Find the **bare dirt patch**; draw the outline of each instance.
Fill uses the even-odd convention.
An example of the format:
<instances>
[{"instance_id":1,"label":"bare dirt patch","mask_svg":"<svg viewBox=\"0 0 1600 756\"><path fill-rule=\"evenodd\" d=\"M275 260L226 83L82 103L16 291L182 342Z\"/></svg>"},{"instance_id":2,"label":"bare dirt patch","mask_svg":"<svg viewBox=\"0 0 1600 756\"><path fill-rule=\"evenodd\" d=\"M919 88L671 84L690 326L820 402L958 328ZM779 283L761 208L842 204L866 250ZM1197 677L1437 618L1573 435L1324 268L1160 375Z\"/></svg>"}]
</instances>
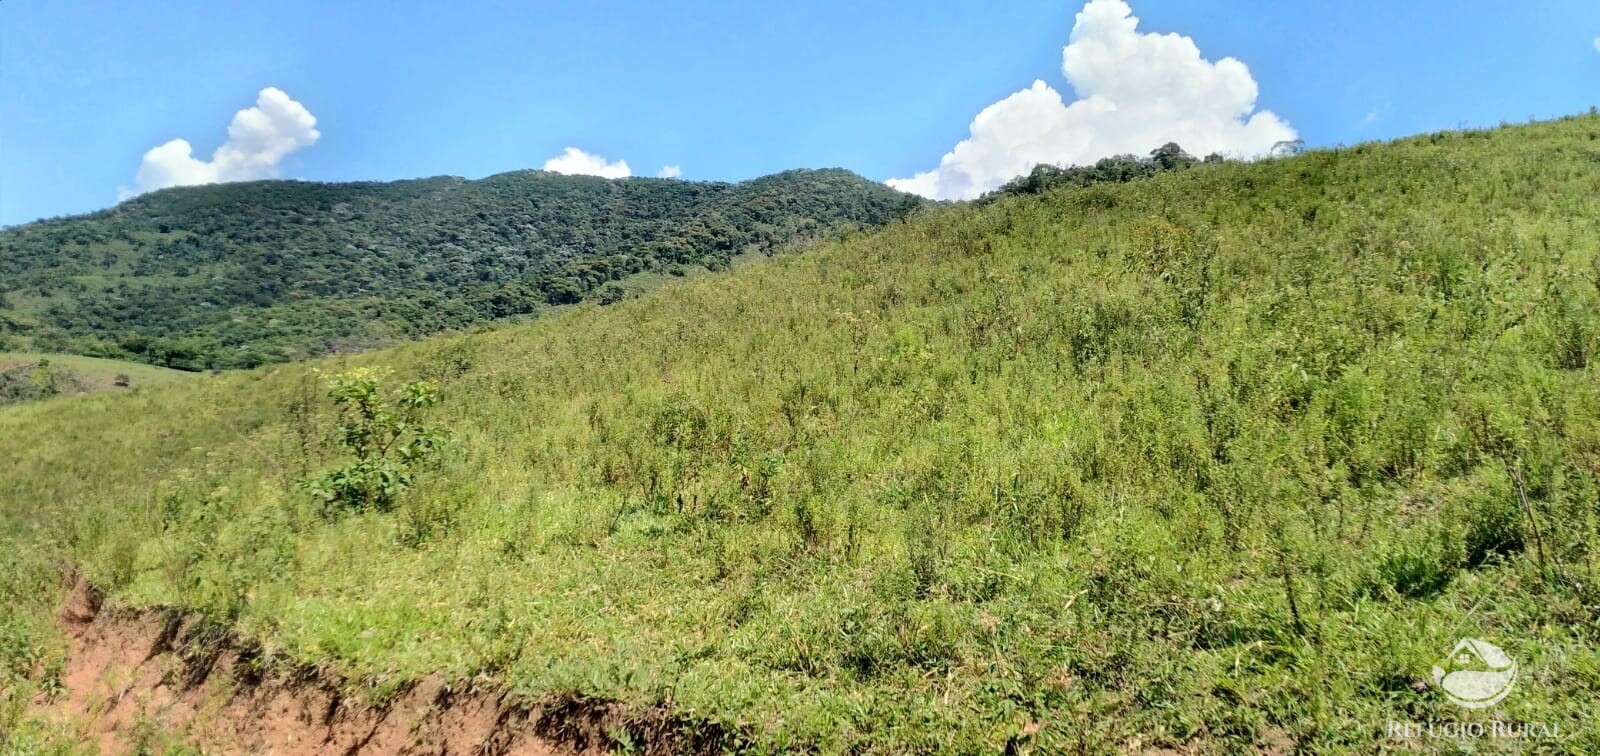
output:
<instances>
[{"instance_id":1,"label":"bare dirt patch","mask_svg":"<svg viewBox=\"0 0 1600 756\"><path fill-rule=\"evenodd\" d=\"M58 615L72 642L59 695L34 702L37 716L63 724L105 753L126 753L151 744L181 742L214 753L321 754L523 754L533 756L606 753L626 743L646 754L718 752L730 743L718 728L692 725L673 716L665 705L640 712L609 702L569 698L524 702L491 688L453 686L441 679L428 679L406 688L380 708L342 694L350 687L315 670L264 660L257 647L212 624L174 612L102 611L99 593L80 580Z\"/></svg>"}]
</instances>

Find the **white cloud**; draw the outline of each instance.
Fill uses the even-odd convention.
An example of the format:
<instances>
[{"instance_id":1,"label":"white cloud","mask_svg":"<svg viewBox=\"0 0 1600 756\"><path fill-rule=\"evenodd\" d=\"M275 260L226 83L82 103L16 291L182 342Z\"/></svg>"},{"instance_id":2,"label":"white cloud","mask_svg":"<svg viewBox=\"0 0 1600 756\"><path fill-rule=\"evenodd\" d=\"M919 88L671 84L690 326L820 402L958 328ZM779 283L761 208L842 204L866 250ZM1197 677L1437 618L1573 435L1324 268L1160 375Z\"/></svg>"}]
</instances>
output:
<instances>
[{"instance_id":1,"label":"white cloud","mask_svg":"<svg viewBox=\"0 0 1600 756\"><path fill-rule=\"evenodd\" d=\"M677 165L666 165L661 168L657 175L660 178L675 179L681 177L682 173L681 167Z\"/></svg>"},{"instance_id":2,"label":"white cloud","mask_svg":"<svg viewBox=\"0 0 1600 756\"><path fill-rule=\"evenodd\" d=\"M1593 42L1595 48L1597 52L1600 52L1600 36L1597 36Z\"/></svg>"},{"instance_id":3,"label":"white cloud","mask_svg":"<svg viewBox=\"0 0 1600 756\"><path fill-rule=\"evenodd\" d=\"M588 153L578 148L568 146L561 155L547 160L543 166L543 170L572 175L592 175L610 179L630 177L633 173L625 160L609 162L602 156Z\"/></svg>"},{"instance_id":4,"label":"white cloud","mask_svg":"<svg viewBox=\"0 0 1600 756\"><path fill-rule=\"evenodd\" d=\"M887 182L892 187L931 198L964 199L975 197L1033 169L1038 164L1086 164L1111 155L1131 153L1142 155L1167 142L1176 142L1192 154L1218 153L1241 157L1264 155L1276 142L1295 139L1297 134L1289 124L1268 110L1255 111L1258 88L1245 64L1231 57L1212 62L1203 58L1192 38L1176 34L1139 33L1131 8L1122 0L1090 0L1079 13L1063 55L1063 72L1078 98L1067 104L1057 90L1041 80L981 110L970 126L970 137L957 144L934 169Z\"/></svg>"},{"instance_id":5,"label":"white cloud","mask_svg":"<svg viewBox=\"0 0 1600 756\"><path fill-rule=\"evenodd\" d=\"M119 200L165 187L274 178L278 176L280 163L289 154L316 143L321 134L315 128L316 118L302 105L274 86L260 90L255 106L237 111L228 128L228 138L213 154L209 161L194 158L192 144L181 138L171 140L146 152L137 171L134 188L119 190Z\"/></svg>"}]
</instances>

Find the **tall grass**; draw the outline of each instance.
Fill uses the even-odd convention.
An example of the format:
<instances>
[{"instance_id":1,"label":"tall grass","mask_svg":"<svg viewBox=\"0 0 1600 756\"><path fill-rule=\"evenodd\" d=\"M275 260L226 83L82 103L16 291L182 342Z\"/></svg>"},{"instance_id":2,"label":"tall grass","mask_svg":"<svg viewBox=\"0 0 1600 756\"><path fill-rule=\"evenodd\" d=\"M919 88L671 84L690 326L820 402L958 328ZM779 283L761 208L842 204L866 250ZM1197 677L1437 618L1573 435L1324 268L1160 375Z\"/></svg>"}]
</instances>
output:
<instances>
[{"instance_id":1,"label":"tall grass","mask_svg":"<svg viewBox=\"0 0 1600 756\"><path fill-rule=\"evenodd\" d=\"M7 598L28 630L6 629L9 647L43 648L40 559L76 562L121 605L176 605L228 619L284 657L339 668L378 693L428 673L495 678L530 696L568 691L675 709L749 733L758 748L880 751L1198 747L1222 752L1290 742L1311 750L1379 748L1387 721L1467 717L1421 683L1462 634L1492 639L1524 663L1525 677L1493 717L1559 723L1569 750L1600 748L1600 726L1588 717L1597 684L1600 379L1600 119L1590 116L1491 131L1444 133L1254 164L1212 164L1144 181L940 209L899 224L605 307L588 306L511 329L438 339L316 367L380 366L439 385L427 424L450 430L448 453L389 510L329 518L293 481L341 460L331 405L301 364L211 378L195 384L0 410L0 500L20 567ZM6 653L13 673L46 652Z\"/></svg>"}]
</instances>

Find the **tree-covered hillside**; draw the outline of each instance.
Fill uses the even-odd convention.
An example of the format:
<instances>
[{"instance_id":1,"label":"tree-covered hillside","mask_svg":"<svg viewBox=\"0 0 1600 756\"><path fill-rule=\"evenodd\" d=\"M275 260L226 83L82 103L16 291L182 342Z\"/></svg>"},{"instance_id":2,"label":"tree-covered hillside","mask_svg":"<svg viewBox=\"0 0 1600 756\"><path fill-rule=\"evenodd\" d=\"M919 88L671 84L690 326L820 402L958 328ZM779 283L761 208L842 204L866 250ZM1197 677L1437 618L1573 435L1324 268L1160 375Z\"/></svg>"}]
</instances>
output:
<instances>
[{"instance_id":1,"label":"tree-covered hillside","mask_svg":"<svg viewBox=\"0 0 1600 756\"><path fill-rule=\"evenodd\" d=\"M526 170L472 181L449 177L389 183L326 184L276 181L172 189L147 195L95 214L44 221L0 232L0 350L54 351L120 358L185 369L247 367L296 357L362 348L592 298L606 303L626 295L618 281L642 272L677 273L696 265L719 270L740 252L761 251L839 230L881 224L907 211L915 200L848 172L797 170L736 184L633 178L620 181Z\"/></svg>"}]
</instances>

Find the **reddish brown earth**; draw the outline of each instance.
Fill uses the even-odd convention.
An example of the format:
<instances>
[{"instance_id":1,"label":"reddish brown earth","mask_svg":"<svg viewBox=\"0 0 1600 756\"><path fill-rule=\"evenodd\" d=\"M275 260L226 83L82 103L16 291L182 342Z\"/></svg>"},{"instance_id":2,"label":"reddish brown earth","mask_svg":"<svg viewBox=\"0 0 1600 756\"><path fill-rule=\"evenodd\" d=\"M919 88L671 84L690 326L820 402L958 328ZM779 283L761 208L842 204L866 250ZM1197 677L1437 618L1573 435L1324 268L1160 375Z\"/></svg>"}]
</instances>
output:
<instances>
[{"instance_id":1,"label":"reddish brown earth","mask_svg":"<svg viewBox=\"0 0 1600 756\"><path fill-rule=\"evenodd\" d=\"M36 702L36 715L63 724L105 753L127 753L156 734L156 742L180 742L213 753L290 754L524 754L532 756L605 753L620 745L612 737L624 731L637 749L649 754L714 752L722 738L715 728L696 728L672 717L665 707L633 713L606 702L567 699L525 703L492 689L453 687L433 678L407 688L381 709L340 695L345 686L313 671L265 661L254 648L212 625L174 613L101 611L99 594L80 581L59 616L72 641L59 695Z\"/></svg>"}]
</instances>

